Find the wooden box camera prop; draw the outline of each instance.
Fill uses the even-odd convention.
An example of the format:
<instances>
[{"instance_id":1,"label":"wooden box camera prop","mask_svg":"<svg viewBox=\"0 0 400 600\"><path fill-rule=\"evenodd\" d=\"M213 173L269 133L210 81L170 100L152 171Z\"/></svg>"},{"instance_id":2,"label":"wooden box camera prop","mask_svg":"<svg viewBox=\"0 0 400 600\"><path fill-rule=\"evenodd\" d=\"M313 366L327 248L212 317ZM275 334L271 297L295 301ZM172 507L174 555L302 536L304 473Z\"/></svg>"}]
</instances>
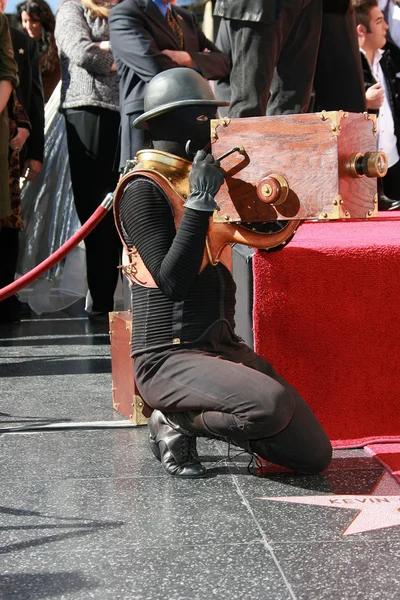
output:
<instances>
[{"instance_id":1,"label":"wooden box camera prop","mask_svg":"<svg viewBox=\"0 0 400 600\"><path fill-rule=\"evenodd\" d=\"M134 378L133 367L133 360L130 356L130 345L132 326L131 322L132 318L132 311L109 312L111 352L112 376L112 389L113 407L121 414L130 419L133 424L138 425L146 425L147 419L142 412L144 405L143 401L138 392Z\"/></svg>"},{"instance_id":2,"label":"wooden box camera prop","mask_svg":"<svg viewBox=\"0 0 400 600\"><path fill-rule=\"evenodd\" d=\"M326 112L321 113L235 119L212 120L212 154L217 158L227 155L220 164L227 173L225 181L216 197L219 209L214 213L213 222L250 224L254 230L261 223L286 220L366 219L377 214L377 177L383 177L387 171L387 159L384 153L376 151L376 118L366 113ZM236 146L240 151L229 153Z\"/></svg>"}]
</instances>

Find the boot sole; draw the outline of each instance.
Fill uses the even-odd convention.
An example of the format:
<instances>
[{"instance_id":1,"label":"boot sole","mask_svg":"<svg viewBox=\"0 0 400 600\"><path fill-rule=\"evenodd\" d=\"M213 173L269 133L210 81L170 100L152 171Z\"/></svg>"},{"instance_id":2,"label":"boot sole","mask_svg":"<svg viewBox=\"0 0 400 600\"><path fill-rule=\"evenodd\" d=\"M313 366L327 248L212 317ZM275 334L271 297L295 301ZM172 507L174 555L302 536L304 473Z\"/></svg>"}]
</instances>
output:
<instances>
[{"instance_id":1,"label":"boot sole","mask_svg":"<svg viewBox=\"0 0 400 600\"><path fill-rule=\"evenodd\" d=\"M161 462L161 456L160 449L159 451L157 440L156 442L157 435L153 429L152 426L151 422L148 423L149 433L149 438L150 448L153 454L158 461Z\"/></svg>"},{"instance_id":2,"label":"boot sole","mask_svg":"<svg viewBox=\"0 0 400 600\"><path fill-rule=\"evenodd\" d=\"M158 443L150 436L149 438L150 448L153 454L158 461L161 462L161 454L158 445Z\"/></svg>"}]
</instances>

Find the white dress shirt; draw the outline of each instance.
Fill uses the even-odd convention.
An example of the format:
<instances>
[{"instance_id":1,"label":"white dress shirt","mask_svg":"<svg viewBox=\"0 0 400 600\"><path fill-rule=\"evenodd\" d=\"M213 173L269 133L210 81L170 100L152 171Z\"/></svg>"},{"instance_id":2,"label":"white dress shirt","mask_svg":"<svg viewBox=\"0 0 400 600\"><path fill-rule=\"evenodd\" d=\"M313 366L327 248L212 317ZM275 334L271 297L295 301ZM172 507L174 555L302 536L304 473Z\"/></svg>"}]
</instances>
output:
<instances>
[{"instance_id":1,"label":"white dress shirt","mask_svg":"<svg viewBox=\"0 0 400 600\"><path fill-rule=\"evenodd\" d=\"M383 50L377 50L374 55L372 64L368 61L373 75L376 80L384 90L384 101L379 111L377 122L378 129L377 142L377 149L386 153L388 160L388 166L391 167L399 161L399 154L397 148L397 140L394 129L394 122L391 108L389 100L388 90L386 80L380 64L380 61L383 54ZM360 49L365 54L364 50Z\"/></svg>"}]
</instances>

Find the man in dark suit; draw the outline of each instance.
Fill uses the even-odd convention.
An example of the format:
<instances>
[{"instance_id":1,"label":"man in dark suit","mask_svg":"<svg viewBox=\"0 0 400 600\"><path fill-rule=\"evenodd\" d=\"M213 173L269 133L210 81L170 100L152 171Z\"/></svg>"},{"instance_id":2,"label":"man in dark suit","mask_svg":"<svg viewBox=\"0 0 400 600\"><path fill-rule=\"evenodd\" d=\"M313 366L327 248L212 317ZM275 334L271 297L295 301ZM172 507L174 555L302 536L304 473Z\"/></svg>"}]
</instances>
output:
<instances>
[{"instance_id":1,"label":"man in dark suit","mask_svg":"<svg viewBox=\"0 0 400 600\"><path fill-rule=\"evenodd\" d=\"M14 53L14 57L18 66L19 85L16 90L18 98L25 110L31 123L31 133L21 151L21 172L29 182L36 177L42 167L44 148L44 103L40 69L39 51L37 42L24 33L11 26L10 30Z\"/></svg>"},{"instance_id":2,"label":"man in dark suit","mask_svg":"<svg viewBox=\"0 0 400 600\"><path fill-rule=\"evenodd\" d=\"M232 70L230 78L231 102L228 115L232 117L244 117L307 112L311 95L321 29L322 11L322 0L217 0L214 15L221 18L216 44L224 51L231 54ZM221 82L221 94L219 84L215 87L216 97L226 99L227 80Z\"/></svg>"},{"instance_id":3,"label":"man in dark suit","mask_svg":"<svg viewBox=\"0 0 400 600\"><path fill-rule=\"evenodd\" d=\"M323 16L321 37L314 82L315 99L313 110L320 111L324 109L328 111L335 110L342 110L352 112L362 112L366 111L365 94L360 55L357 36L355 16L351 0L323 0Z\"/></svg>"},{"instance_id":4,"label":"man in dark suit","mask_svg":"<svg viewBox=\"0 0 400 600\"><path fill-rule=\"evenodd\" d=\"M120 167L124 167L127 160L134 158L138 150L149 146L148 132L133 128L133 122L144 111L144 95L147 84L155 75L168 69L179 67L189 67L195 69L208 80L226 77L229 72L229 60L204 34L192 13L185 9L173 5L167 0L125 0L112 8L109 19L111 44L120 79L121 139L121 150Z\"/></svg>"}]
</instances>

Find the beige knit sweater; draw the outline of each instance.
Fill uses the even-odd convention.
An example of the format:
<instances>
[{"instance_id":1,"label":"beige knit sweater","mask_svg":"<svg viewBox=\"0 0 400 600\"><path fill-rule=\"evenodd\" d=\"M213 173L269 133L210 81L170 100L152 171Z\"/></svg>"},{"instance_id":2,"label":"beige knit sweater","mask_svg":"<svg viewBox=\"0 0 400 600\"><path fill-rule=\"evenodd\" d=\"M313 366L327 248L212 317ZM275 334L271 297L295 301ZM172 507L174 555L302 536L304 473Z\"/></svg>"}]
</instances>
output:
<instances>
[{"instance_id":1,"label":"beige knit sweater","mask_svg":"<svg viewBox=\"0 0 400 600\"><path fill-rule=\"evenodd\" d=\"M109 41L109 35L108 20L99 17L93 18L79 0L64 0L57 11L56 18L55 37L60 58L62 87L61 92L61 109L74 108L85 106L97 106L117 111L119 110L119 100L118 77L117 73L110 70L113 62L112 51L100 49L96 42Z\"/></svg>"}]
</instances>

